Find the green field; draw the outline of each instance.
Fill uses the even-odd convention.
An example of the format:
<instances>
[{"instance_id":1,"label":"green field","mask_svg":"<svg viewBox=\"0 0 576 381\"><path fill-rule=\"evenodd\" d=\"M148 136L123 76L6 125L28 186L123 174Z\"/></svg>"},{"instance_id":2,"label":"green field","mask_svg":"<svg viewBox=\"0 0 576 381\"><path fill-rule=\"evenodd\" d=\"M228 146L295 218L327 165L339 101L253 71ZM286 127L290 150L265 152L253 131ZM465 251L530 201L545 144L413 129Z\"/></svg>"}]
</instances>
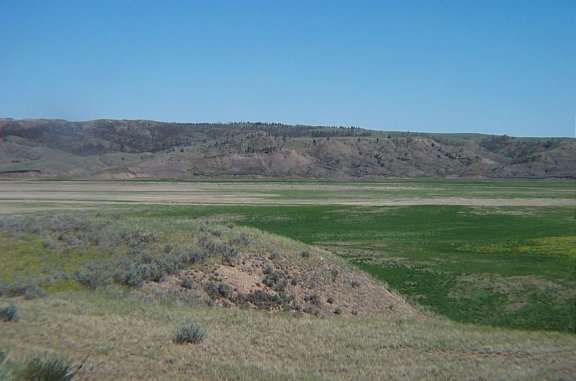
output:
<instances>
[{"instance_id":1,"label":"green field","mask_svg":"<svg viewBox=\"0 0 576 381\"><path fill-rule=\"evenodd\" d=\"M419 304L457 321L515 328L553 330L574 332L576 311L576 245L574 211L573 207L519 207L414 206L396 207L313 206L202 206L148 209L145 213L151 216L188 216L201 217L230 214L236 222L328 249L349 260Z\"/></svg>"}]
</instances>

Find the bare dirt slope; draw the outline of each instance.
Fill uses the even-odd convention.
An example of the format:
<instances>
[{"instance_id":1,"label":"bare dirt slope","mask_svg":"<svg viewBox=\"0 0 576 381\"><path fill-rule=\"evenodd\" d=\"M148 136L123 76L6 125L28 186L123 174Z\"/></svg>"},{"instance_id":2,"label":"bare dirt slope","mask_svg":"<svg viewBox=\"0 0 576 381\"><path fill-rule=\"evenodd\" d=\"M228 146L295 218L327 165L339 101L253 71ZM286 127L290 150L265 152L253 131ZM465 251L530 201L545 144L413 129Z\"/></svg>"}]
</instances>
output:
<instances>
[{"instance_id":1,"label":"bare dirt slope","mask_svg":"<svg viewBox=\"0 0 576 381\"><path fill-rule=\"evenodd\" d=\"M271 311L290 311L325 316L376 316L386 318L412 318L421 315L416 309L382 283L357 270L326 252L308 248L295 247L295 242L259 233L257 240L264 241L273 240L274 250L266 249L255 252L248 250L244 251L231 263L218 263L190 269L165 279L161 282L149 282L145 284L144 290L155 293L175 293L184 299L201 300L224 307L246 307ZM268 245L259 245L260 249Z\"/></svg>"}]
</instances>

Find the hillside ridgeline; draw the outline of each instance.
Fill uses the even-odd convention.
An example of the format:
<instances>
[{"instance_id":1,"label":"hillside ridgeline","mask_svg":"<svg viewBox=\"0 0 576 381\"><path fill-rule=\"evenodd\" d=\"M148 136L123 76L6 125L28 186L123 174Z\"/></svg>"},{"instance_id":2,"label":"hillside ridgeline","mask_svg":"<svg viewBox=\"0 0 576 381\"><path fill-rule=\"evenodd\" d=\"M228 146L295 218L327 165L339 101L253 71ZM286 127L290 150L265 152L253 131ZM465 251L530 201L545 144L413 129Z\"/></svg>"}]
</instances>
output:
<instances>
[{"instance_id":1,"label":"hillside ridgeline","mask_svg":"<svg viewBox=\"0 0 576 381\"><path fill-rule=\"evenodd\" d=\"M442 178L450 177L471 178L574 178L576 174L576 138L526 138L473 134L434 134L376 131L352 127L291 126L282 124L248 123L211 124L205 123L168 123L138 120L99 120L83 122L72 122L61 120L24 120L0 119L0 177L69 177L127 179L136 178L254 177L333 178L417 178L421 177Z\"/></svg>"}]
</instances>

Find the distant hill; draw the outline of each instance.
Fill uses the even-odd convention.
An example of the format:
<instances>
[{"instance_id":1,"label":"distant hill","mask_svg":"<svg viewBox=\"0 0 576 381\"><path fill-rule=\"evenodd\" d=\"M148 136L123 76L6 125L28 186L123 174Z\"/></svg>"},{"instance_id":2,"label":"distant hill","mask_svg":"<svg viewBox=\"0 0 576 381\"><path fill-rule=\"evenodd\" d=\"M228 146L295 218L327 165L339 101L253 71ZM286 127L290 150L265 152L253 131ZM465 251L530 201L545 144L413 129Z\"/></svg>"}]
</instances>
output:
<instances>
[{"instance_id":1,"label":"distant hill","mask_svg":"<svg viewBox=\"0 0 576 381\"><path fill-rule=\"evenodd\" d=\"M529 138L473 134L437 134L378 131L349 127L295 126L271 123L168 123L144 120L98 120L82 122L71 122L63 120L29 120L0 119L0 177L23 177L134 178L254 177L333 178L417 178L421 177L440 178L452 177L463 178L576 178L576 138Z\"/></svg>"}]
</instances>

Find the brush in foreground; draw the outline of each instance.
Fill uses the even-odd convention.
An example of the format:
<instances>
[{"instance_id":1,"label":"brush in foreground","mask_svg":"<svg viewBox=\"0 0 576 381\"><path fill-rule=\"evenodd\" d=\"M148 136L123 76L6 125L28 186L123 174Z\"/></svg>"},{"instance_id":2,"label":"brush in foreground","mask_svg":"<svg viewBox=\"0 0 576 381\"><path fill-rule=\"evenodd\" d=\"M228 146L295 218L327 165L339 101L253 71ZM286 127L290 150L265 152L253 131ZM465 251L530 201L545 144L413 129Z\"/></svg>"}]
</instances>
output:
<instances>
[{"instance_id":1,"label":"brush in foreground","mask_svg":"<svg viewBox=\"0 0 576 381\"><path fill-rule=\"evenodd\" d=\"M206 337L206 333L201 327L194 323L182 323L176 332L173 338L174 343L179 344L193 343L194 344L199 343Z\"/></svg>"},{"instance_id":2,"label":"brush in foreground","mask_svg":"<svg viewBox=\"0 0 576 381\"><path fill-rule=\"evenodd\" d=\"M4 306L0 307L0 320L7 322L13 321L14 322L18 321L19 317L15 304L12 303L8 306Z\"/></svg>"},{"instance_id":3,"label":"brush in foreground","mask_svg":"<svg viewBox=\"0 0 576 381\"><path fill-rule=\"evenodd\" d=\"M67 361L59 357L45 356L43 357L35 357L29 360L18 374L18 380L27 381L69 381L73 379L77 372L72 370L71 369Z\"/></svg>"}]
</instances>

